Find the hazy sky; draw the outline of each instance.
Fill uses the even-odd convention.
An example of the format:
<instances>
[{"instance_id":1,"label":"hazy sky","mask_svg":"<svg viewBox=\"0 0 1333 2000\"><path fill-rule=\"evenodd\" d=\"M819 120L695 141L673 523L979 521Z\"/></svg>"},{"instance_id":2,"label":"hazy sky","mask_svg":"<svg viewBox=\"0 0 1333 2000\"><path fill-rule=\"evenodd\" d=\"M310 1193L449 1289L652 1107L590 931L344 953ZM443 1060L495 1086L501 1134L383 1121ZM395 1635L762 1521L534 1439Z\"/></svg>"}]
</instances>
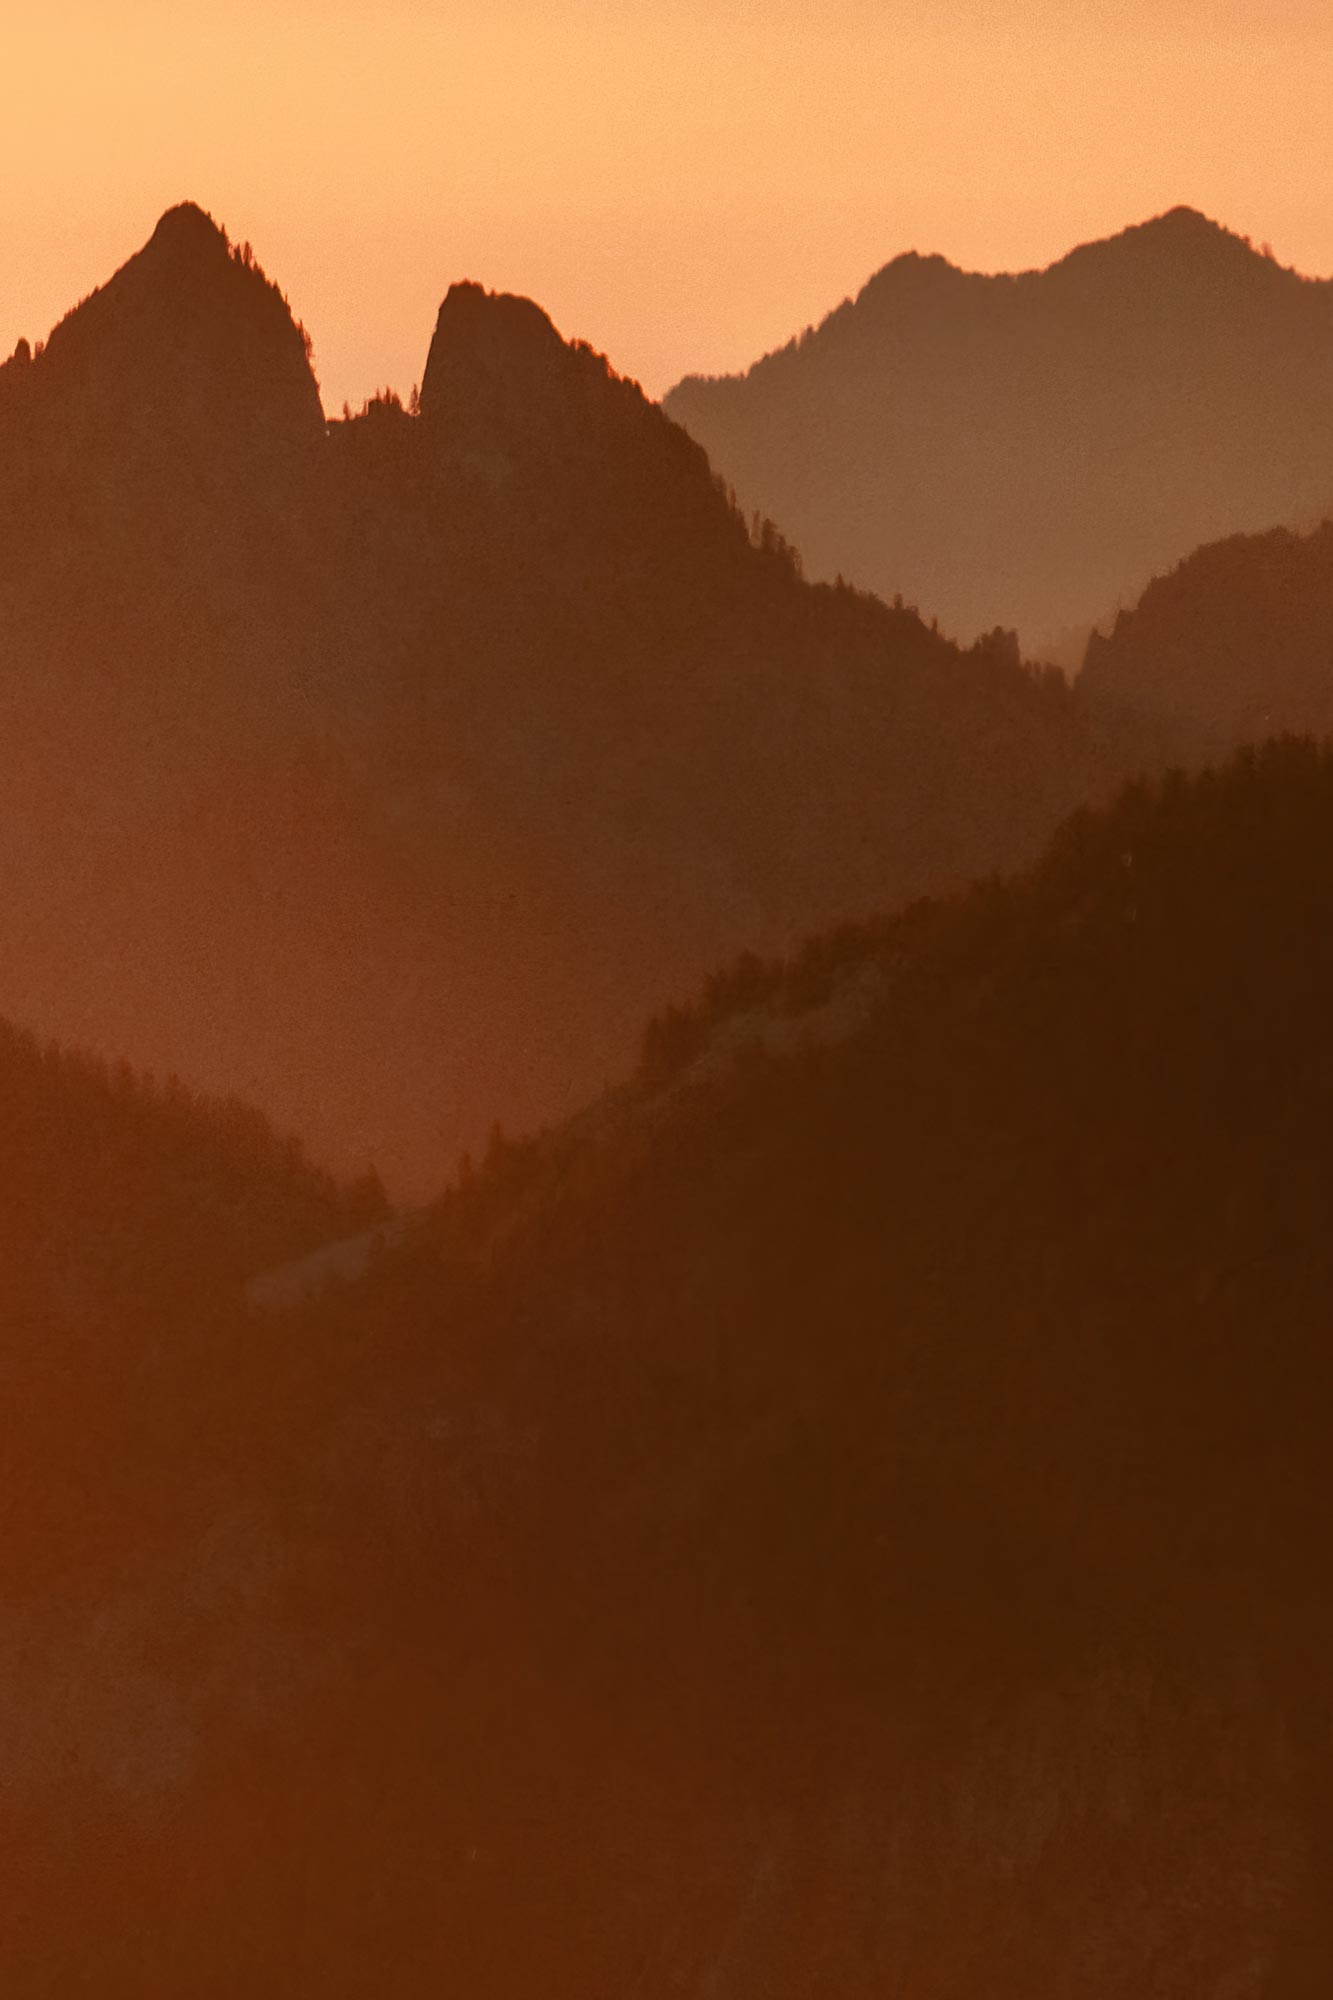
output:
<instances>
[{"instance_id":1,"label":"hazy sky","mask_svg":"<svg viewBox=\"0 0 1333 2000\"><path fill-rule=\"evenodd\" d=\"M657 394L685 371L738 367L828 310L901 249L937 250L974 269L1024 268L1181 201L1200 207L1311 273L1333 272L1333 0L738 0L379 0L379 4L55 0L0 15L0 344L37 336L146 238L161 209L188 195L250 241L312 333L326 406L419 379L439 297L461 276L537 296L566 333L587 338Z\"/></svg>"}]
</instances>

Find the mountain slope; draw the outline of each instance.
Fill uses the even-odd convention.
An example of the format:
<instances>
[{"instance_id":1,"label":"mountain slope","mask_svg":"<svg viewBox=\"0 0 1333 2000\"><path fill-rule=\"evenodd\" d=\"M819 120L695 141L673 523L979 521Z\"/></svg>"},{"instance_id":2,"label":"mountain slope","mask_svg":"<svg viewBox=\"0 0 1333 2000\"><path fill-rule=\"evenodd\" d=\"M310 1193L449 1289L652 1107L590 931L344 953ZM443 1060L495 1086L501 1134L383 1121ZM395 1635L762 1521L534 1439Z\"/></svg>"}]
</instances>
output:
<instances>
[{"instance_id":1,"label":"mountain slope","mask_svg":"<svg viewBox=\"0 0 1333 2000\"><path fill-rule=\"evenodd\" d=\"M331 1160L378 1163L400 1186L426 1192L496 1118L525 1127L572 1108L626 1061L641 1017L739 943L777 950L808 928L1022 859L1069 808L1162 754L1158 732L1096 716L1078 694L1026 673L1006 641L961 653L910 613L806 583L773 529L754 542L695 445L591 350L564 342L536 305L458 285L443 302L415 414L384 398L350 421L324 426L301 330L253 261L189 206L168 214L147 247L59 326L44 350L0 370L0 647L5 660L0 859L8 885L12 946L0 971L0 1007L49 1031L259 1099Z\"/></svg>"},{"instance_id":2,"label":"mountain slope","mask_svg":"<svg viewBox=\"0 0 1333 2000\"><path fill-rule=\"evenodd\" d=\"M1098 620L1193 546L1236 531L1307 525L1333 507L1333 284L1301 278L1194 211L1181 208L1106 241L1083 246L1046 270L993 277L959 271L940 257L900 256L816 328L735 378L685 380L665 399L668 412L698 438L746 504L774 515L819 577L842 573L886 595L900 590L961 637L998 624L1017 627L1034 654L1051 635Z\"/></svg>"},{"instance_id":3,"label":"mountain slope","mask_svg":"<svg viewBox=\"0 0 1333 2000\"><path fill-rule=\"evenodd\" d=\"M7 1988L20 1995L96 1976L108 1995L188 1983L195 1992L435 1992L446 1976L472 1992L948 1993L961 2000L1075 1992L1100 2000L1238 1990L1308 2000L1327 1989L1330 1933L1325 1553L1330 1524L1327 1228L1333 983L1333 759L1292 742L1074 820L1031 876L823 941L785 966L742 962L650 1034L640 1078L558 1134L495 1155L365 1281L240 1341L199 1389L191 1417L201 1484L250 1525L244 1556L204 1543L98 1608L141 1717L129 1784L89 1757L25 1801L26 1898L6 1910ZM155 1652L152 1635L189 1611L200 1568L232 1610L225 1629ZM73 1907L61 1827L100 1831Z\"/></svg>"},{"instance_id":4,"label":"mountain slope","mask_svg":"<svg viewBox=\"0 0 1333 2000\"><path fill-rule=\"evenodd\" d=\"M201 1294L215 1286L233 1284L281 1257L314 1247L379 1204L364 1191L349 1196L330 1176L308 1164L297 1142L279 1138L262 1114L239 1101L199 1098L174 1077L161 1084L81 1051L62 1049L0 1022L0 1126L4 1131L3 1236L9 1334L17 1320L36 1313L51 1334L81 1324L90 1329L110 1314L139 1317L183 1283Z\"/></svg>"}]
</instances>

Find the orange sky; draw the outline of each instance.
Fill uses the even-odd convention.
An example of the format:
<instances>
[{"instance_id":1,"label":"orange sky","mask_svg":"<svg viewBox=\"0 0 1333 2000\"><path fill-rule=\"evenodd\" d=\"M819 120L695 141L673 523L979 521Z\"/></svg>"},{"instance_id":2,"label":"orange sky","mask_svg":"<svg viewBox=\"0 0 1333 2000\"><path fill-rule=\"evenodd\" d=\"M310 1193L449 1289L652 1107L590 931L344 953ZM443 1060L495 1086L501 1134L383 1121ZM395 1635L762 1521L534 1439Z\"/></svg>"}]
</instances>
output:
<instances>
[{"instance_id":1,"label":"orange sky","mask_svg":"<svg viewBox=\"0 0 1333 2000\"><path fill-rule=\"evenodd\" d=\"M828 309L902 248L936 249L974 269L1022 268L1182 201L1203 208L1310 273L1333 272L1333 0L702 0L307 0L205 0L54 0L47 7L5 8L0 86L0 344L35 337L145 239L161 209L186 196L199 201L256 250L312 333L326 406L419 378L439 296L457 276L537 296L565 332L587 338L657 394L685 370L739 367Z\"/></svg>"}]
</instances>

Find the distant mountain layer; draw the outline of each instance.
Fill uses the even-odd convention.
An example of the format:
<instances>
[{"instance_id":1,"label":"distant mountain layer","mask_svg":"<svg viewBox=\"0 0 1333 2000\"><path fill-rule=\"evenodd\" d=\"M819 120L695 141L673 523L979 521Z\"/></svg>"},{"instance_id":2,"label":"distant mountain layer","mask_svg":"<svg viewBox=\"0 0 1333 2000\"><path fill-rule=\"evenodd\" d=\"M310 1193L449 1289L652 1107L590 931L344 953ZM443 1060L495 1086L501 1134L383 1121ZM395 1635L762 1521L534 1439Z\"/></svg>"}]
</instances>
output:
<instances>
[{"instance_id":1,"label":"distant mountain layer","mask_svg":"<svg viewBox=\"0 0 1333 2000\"><path fill-rule=\"evenodd\" d=\"M1050 635L1100 619L1201 541L1282 524L1305 528L1333 509L1333 281L1304 279L1197 213L1182 207L1109 240L1081 247L1047 270L991 277L960 271L938 256L899 256L820 325L735 378L687 378L666 399L667 412L703 444L744 505L771 515L800 548L814 576L844 575L887 596L900 592L961 637L995 626L1018 627L1030 652Z\"/></svg>"},{"instance_id":2,"label":"distant mountain layer","mask_svg":"<svg viewBox=\"0 0 1333 2000\"><path fill-rule=\"evenodd\" d=\"M1286 733L1333 738L1333 523L1303 537L1278 528L1264 534L1232 537L1199 550L1151 584L1135 607L1120 614L1108 635L1092 635L1080 683L1091 698L1126 704L1168 718L1198 756L1215 756L1247 743Z\"/></svg>"},{"instance_id":3,"label":"distant mountain layer","mask_svg":"<svg viewBox=\"0 0 1333 2000\"><path fill-rule=\"evenodd\" d=\"M1183 2000L1236 1991L1312 2000L1327 1992L1333 1779L1328 1712L1333 1120L1333 761L1288 743L1074 820L1032 874L820 941L780 965L740 960L649 1031L639 1076L539 1142L502 1146L357 1283L258 1318L220 1298L201 1339L146 1316L121 1347L139 1397L91 1423L76 1380L65 1382L65 1462L87 1465L106 1559L70 1585L33 1571L0 1631L0 1763L15 1864L0 1878L0 1976L15 2000L56 1993L475 1995L952 1995L954 2000ZM4 1556L30 1546L48 1493L40 1458L7 1487ZM93 1476L106 1463L142 1489L151 1529L106 1511Z\"/></svg>"},{"instance_id":4,"label":"distant mountain layer","mask_svg":"<svg viewBox=\"0 0 1333 2000\"><path fill-rule=\"evenodd\" d=\"M428 1191L499 1116L511 1130L570 1109L627 1061L641 1017L743 944L770 952L815 927L1022 860L1069 809L1165 751L1159 731L1095 716L1082 696L1027 672L1004 641L961 652L907 611L803 581L779 534L748 531L693 441L586 347L564 343L538 306L463 283L445 297L413 411L385 397L348 422L325 424L304 338L275 287L196 207L166 214L146 247L31 353L24 344L0 370L0 869L6 925L0 1008L45 1030L256 1098L338 1161L376 1160L400 1185Z\"/></svg>"}]
</instances>

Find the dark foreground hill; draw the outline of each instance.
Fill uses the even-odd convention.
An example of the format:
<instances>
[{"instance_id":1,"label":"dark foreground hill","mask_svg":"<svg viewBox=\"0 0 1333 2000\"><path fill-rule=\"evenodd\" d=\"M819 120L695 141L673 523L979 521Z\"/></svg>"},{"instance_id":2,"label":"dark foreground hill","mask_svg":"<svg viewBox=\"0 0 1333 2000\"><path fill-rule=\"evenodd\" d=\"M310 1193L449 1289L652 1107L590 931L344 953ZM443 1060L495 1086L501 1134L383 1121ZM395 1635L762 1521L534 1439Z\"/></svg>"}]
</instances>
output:
<instances>
[{"instance_id":1,"label":"dark foreground hill","mask_svg":"<svg viewBox=\"0 0 1333 2000\"><path fill-rule=\"evenodd\" d=\"M991 276L960 271L938 256L899 256L816 328L735 378L685 380L664 405L704 446L746 505L763 509L797 541L814 576L845 575L886 595L901 591L961 637L1000 624L1018 629L1032 653L1069 627L1091 625L1137 594L1147 579L1201 543L1242 530L1308 526L1333 507L1333 280L1307 280L1192 210L1181 208L1105 241L1082 246L1046 270Z\"/></svg>"},{"instance_id":2,"label":"dark foreground hill","mask_svg":"<svg viewBox=\"0 0 1333 2000\"><path fill-rule=\"evenodd\" d=\"M639 1079L545 1141L498 1150L375 1275L300 1314L213 1327L217 1358L179 1392L192 1450L176 1542L122 1553L85 1597L12 1619L2 1750L13 1852L0 1934L6 1993L348 1994L923 1995L1181 2000L1219 1992L1314 2000L1333 1966L1326 1554L1331 1516L1328 1189L1333 1162L1333 759L1292 742L1071 822L1036 873L825 941L782 968L745 960L651 1030Z\"/></svg>"},{"instance_id":3,"label":"dark foreground hill","mask_svg":"<svg viewBox=\"0 0 1333 2000\"><path fill-rule=\"evenodd\" d=\"M1159 754L1159 735L1093 715L1080 695L1026 672L1003 639L962 653L908 612L804 581L775 531L749 532L694 443L587 348L566 344L535 305L460 284L445 298L414 407L380 397L360 417L325 425L302 331L251 257L189 205L165 215L147 246L32 352L0 367L0 862L9 914L0 1008L43 1029L255 1098L337 1161L375 1160L397 1182L427 1189L496 1116L513 1128L571 1109L627 1061L642 1016L744 942L770 952L817 926L1023 860L1067 811Z\"/></svg>"}]
</instances>

